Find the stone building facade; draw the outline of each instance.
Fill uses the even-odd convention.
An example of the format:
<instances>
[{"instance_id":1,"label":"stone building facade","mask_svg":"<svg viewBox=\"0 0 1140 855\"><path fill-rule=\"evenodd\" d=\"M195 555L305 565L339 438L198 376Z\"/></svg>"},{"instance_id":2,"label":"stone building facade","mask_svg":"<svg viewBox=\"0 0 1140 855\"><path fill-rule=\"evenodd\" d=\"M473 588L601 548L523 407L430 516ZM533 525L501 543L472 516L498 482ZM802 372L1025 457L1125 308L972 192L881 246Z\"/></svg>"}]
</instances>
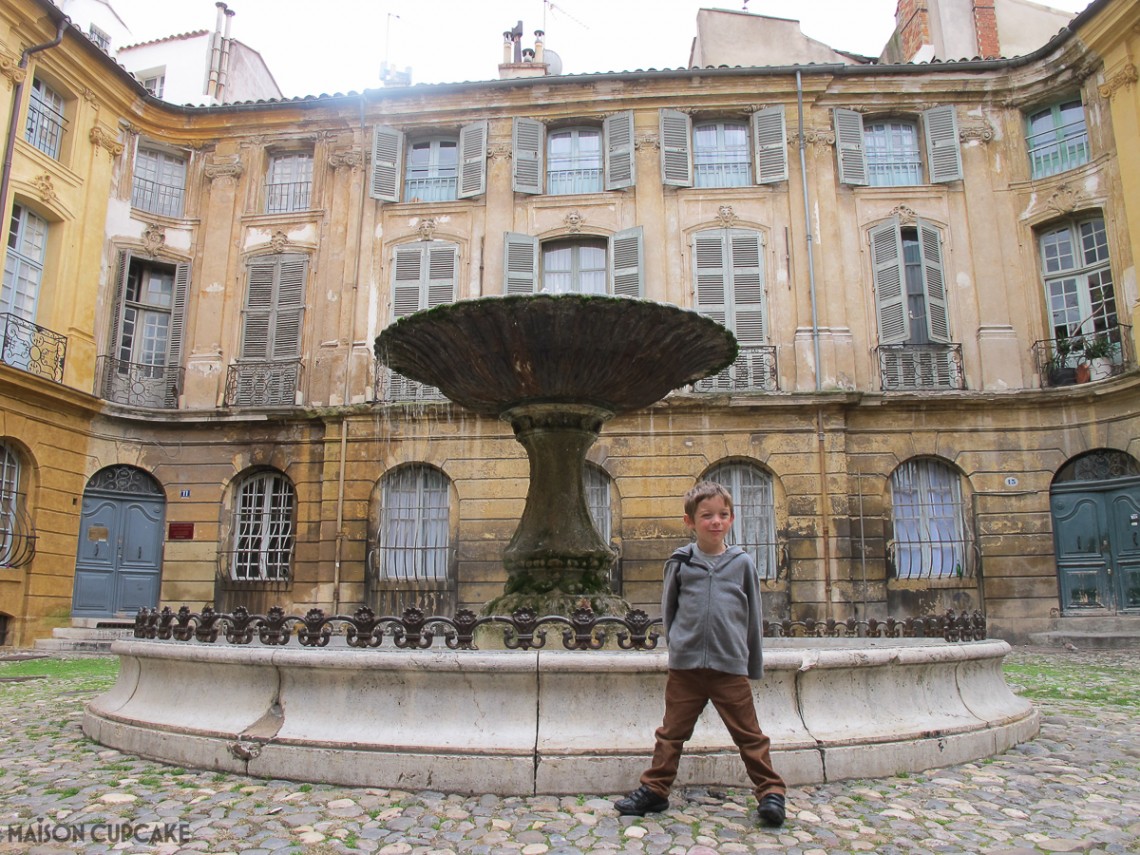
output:
<instances>
[{"instance_id":1,"label":"stone building facade","mask_svg":"<svg viewBox=\"0 0 1140 855\"><path fill-rule=\"evenodd\" d=\"M466 413L374 361L373 338L396 317L446 301L540 290L619 294L692 308L731 326L743 348L732 369L605 426L586 471L594 522L620 552L613 585L633 604L656 614L662 558L685 539L678 497L699 477L724 480L738 498L738 539L758 557L768 618L902 617L949 609L985 611L993 634L1012 639L1091 616L1140 621L1140 371L1136 371L1137 136L1136 3L1099 0L1042 49L1022 58L919 64L844 63L557 76L539 75L197 109L157 101L41 0L14 0L0 11L0 72L11 96L1 108L12 132L5 178L4 352L0 372L0 470L3 505L0 604L7 644L27 644L59 627L128 621L141 605L397 611L412 602L436 613L480 605L502 591L501 554L524 506L528 461L506 424Z\"/></svg>"}]
</instances>

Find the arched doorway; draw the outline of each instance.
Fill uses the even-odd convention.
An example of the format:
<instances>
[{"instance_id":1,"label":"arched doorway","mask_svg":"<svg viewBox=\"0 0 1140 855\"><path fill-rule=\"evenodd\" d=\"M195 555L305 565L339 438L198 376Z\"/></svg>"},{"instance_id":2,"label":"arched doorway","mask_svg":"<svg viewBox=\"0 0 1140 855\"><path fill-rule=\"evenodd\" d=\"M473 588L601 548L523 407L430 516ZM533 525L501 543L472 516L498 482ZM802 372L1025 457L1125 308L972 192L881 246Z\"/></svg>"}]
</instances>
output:
<instances>
[{"instance_id":1,"label":"arched doorway","mask_svg":"<svg viewBox=\"0 0 1140 855\"><path fill-rule=\"evenodd\" d=\"M89 481L84 493L76 562L72 615L80 618L133 617L139 608L155 608L158 603L161 578L165 497L161 487L151 475L136 467L117 465L100 470Z\"/></svg>"},{"instance_id":2,"label":"arched doorway","mask_svg":"<svg viewBox=\"0 0 1140 855\"><path fill-rule=\"evenodd\" d=\"M1066 615L1097 613L1101 614L1140 613L1140 463L1125 452L1102 448L1067 462L1056 474L1051 489L1051 508L1062 612Z\"/></svg>"}]
</instances>

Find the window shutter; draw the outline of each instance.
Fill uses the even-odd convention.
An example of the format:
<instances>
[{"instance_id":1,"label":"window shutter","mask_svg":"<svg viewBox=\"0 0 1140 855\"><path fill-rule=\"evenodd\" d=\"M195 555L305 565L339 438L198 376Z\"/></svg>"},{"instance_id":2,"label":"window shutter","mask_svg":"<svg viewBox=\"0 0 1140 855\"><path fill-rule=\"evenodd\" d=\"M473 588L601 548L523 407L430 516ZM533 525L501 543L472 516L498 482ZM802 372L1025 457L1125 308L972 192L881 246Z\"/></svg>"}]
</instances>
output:
<instances>
[{"instance_id":1,"label":"window shutter","mask_svg":"<svg viewBox=\"0 0 1140 855\"><path fill-rule=\"evenodd\" d=\"M272 359L284 359L299 356L304 308L304 287L307 269L307 259L303 256L280 256L278 268L278 280L276 306L276 318L273 327L273 338Z\"/></svg>"},{"instance_id":2,"label":"window shutter","mask_svg":"<svg viewBox=\"0 0 1140 855\"><path fill-rule=\"evenodd\" d=\"M741 346L764 344L767 338L766 331L762 235L757 231L731 230L727 235L730 249L732 290L731 295L732 305L732 328Z\"/></svg>"},{"instance_id":3,"label":"window shutter","mask_svg":"<svg viewBox=\"0 0 1140 855\"><path fill-rule=\"evenodd\" d=\"M868 185L868 174L865 153L862 118L858 112L840 108L833 108L833 115L836 134L836 148L840 183L852 185Z\"/></svg>"},{"instance_id":4,"label":"window shutter","mask_svg":"<svg viewBox=\"0 0 1140 855\"><path fill-rule=\"evenodd\" d=\"M710 318L723 325L728 325L728 298L729 276L724 229L701 231L693 236L693 260L695 305L699 314Z\"/></svg>"},{"instance_id":5,"label":"window shutter","mask_svg":"<svg viewBox=\"0 0 1140 855\"><path fill-rule=\"evenodd\" d=\"M513 120L512 135L512 189L516 192L532 194L541 194L543 187L544 165L545 126L540 122L530 119L517 117Z\"/></svg>"},{"instance_id":6,"label":"window shutter","mask_svg":"<svg viewBox=\"0 0 1140 855\"><path fill-rule=\"evenodd\" d=\"M923 115L928 160L930 167L930 178L932 183L943 183L961 180L963 176L958 128L955 109L952 105L945 105L926 110Z\"/></svg>"},{"instance_id":7,"label":"window shutter","mask_svg":"<svg viewBox=\"0 0 1140 855\"><path fill-rule=\"evenodd\" d=\"M643 231L641 227L635 228L615 233L610 239L610 266L611 276L610 291L612 295L639 298L644 297L644 286Z\"/></svg>"},{"instance_id":8,"label":"window shutter","mask_svg":"<svg viewBox=\"0 0 1140 855\"><path fill-rule=\"evenodd\" d=\"M634 186L636 179L633 112L628 111L605 118L603 125L603 130L605 145L605 190L611 190Z\"/></svg>"},{"instance_id":9,"label":"window shutter","mask_svg":"<svg viewBox=\"0 0 1140 855\"><path fill-rule=\"evenodd\" d=\"M268 358L270 342L270 325L274 304L274 275L276 268L276 260L255 259L249 263L246 308L243 326L243 338L241 355L243 359L264 361Z\"/></svg>"},{"instance_id":10,"label":"window shutter","mask_svg":"<svg viewBox=\"0 0 1140 855\"><path fill-rule=\"evenodd\" d=\"M765 184L788 180L788 166L785 117L783 107L768 107L752 114L753 143L755 150L755 165L756 183Z\"/></svg>"},{"instance_id":11,"label":"window shutter","mask_svg":"<svg viewBox=\"0 0 1140 855\"><path fill-rule=\"evenodd\" d=\"M395 250L395 265L392 295L392 318L397 319L421 310L421 290L424 248L419 243L408 246L398 246Z\"/></svg>"},{"instance_id":12,"label":"window shutter","mask_svg":"<svg viewBox=\"0 0 1140 855\"><path fill-rule=\"evenodd\" d=\"M537 292L538 256L538 238L523 234L507 232L505 236L504 294L530 294Z\"/></svg>"},{"instance_id":13,"label":"window shutter","mask_svg":"<svg viewBox=\"0 0 1140 855\"><path fill-rule=\"evenodd\" d=\"M459 144L458 198L467 198L484 194L486 190L486 173L488 124L486 120L463 126L460 131Z\"/></svg>"},{"instance_id":14,"label":"window shutter","mask_svg":"<svg viewBox=\"0 0 1140 855\"><path fill-rule=\"evenodd\" d=\"M127 277L131 255L128 251L121 251L118 255L117 265L115 271L115 301L110 334L110 345L108 349L110 356L114 359L120 358L120 348L121 344L119 339L123 312L125 307L125 298Z\"/></svg>"},{"instance_id":15,"label":"window shutter","mask_svg":"<svg viewBox=\"0 0 1140 855\"><path fill-rule=\"evenodd\" d=\"M434 243L427 249L428 259L427 294L426 309L455 301L457 278L458 247L452 244Z\"/></svg>"},{"instance_id":16,"label":"window shutter","mask_svg":"<svg viewBox=\"0 0 1140 855\"><path fill-rule=\"evenodd\" d=\"M691 147L691 120L688 115L674 110L663 109L660 114L660 132L662 179L662 184L678 186L693 186L693 169Z\"/></svg>"},{"instance_id":17,"label":"window shutter","mask_svg":"<svg viewBox=\"0 0 1140 855\"><path fill-rule=\"evenodd\" d=\"M372 162L372 177L369 196L383 201L396 202L399 198L400 177L403 151L403 134L395 129L385 126L375 126L373 137Z\"/></svg>"},{"instance_id":18,"label":"window shutter","mask_svg":"<svg viewBox=\"0 0 1140 855\"><path fill-rule=\"evenodd\" d=\"M903 344L909 337L909 321L906 303L904 263L901 235L897 218L890 222L873 228L870 233L870 239L880 345Z\"/></svg>"},{"instance_id":19,"label":"window shutter","mask_svg":"<svg viewBox=\"0 0 1140 855\"><path fill-rule=\"evenodd\" d=\"M187 264L178 264L175 271L168 344L165 404L169 407L176 407L179 393L178 382L178 373L181 363L184 336L186 308L191 267Z\"/></svg>"},{"instance_id":20,"label":"window shutter","mask_svg":"<svg viewBox=\"0 0 1140 855\"><path fill-rule=\"evenodd\" d=\"M950 343L950 337L947 300L942 255L941 237L939 231L929 223L919 219L916 223L922 262L922 273L926 299L928 332L931 342L940 343Z\"/></svg>"}]
</instances>

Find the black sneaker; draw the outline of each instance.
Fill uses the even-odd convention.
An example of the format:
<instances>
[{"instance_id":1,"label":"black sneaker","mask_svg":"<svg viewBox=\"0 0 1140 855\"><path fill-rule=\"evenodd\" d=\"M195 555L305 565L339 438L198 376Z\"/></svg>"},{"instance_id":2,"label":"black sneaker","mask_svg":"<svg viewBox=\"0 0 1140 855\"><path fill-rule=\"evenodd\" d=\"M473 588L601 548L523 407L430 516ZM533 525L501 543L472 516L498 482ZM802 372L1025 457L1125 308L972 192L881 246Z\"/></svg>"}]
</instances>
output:
<instances>
[{"instance_id":1,"label":"black sneaker","mask_svg":"<svg viewBox=\"0 0 1140 855\"><path fill-rule=\"evenodd\" d=\"M765 826L778 827L784 824L786 815L784 794L771 793L760 799L758 807L758 818Z\"/></svg>"},{"instance_id":2,"label":"black sneaker","mask_svg":"<svg viewBox=\"0 0 1140 855\"><path fill-rule=\"evenodd\" d=\"M642 785L625 797L614 802L614 806L621 815L643 816L650 812L662 812L669 808L669 799L661 796L646 786Z\"/></svg>"}]
</instances>

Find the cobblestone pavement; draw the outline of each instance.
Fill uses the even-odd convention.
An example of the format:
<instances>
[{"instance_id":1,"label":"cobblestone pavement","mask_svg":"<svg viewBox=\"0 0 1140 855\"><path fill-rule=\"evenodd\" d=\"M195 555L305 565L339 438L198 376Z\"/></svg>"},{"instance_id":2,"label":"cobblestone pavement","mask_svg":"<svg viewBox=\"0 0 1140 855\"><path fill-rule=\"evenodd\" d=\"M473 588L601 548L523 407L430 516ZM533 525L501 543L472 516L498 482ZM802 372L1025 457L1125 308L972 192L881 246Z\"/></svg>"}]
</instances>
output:
<instances>
[{"instance_id":1,"label":"cobblestone pavement","mask_svg":"<svg viewBox=\"0 0 1140 855\"><path fill-rule=\"evenodd\" d=\"M313 785L172 768L103 748L83 737L80 727L82 704L111 683L115 660L90 660L39 678L26 678L0 661L0 852L246 853L250 855L513 853L532 855L609 851L639 853L729 853L780 852L796 855L843 853L973 853L995 855L1066 852L1138 853L1140 845L1140 650L1103 652L1017 649L1006 661L1009 684L1033 698L1043 713L1040 737L992 759L916 774L791 788L788 823L780 830L757 827L754 801L748 791L675 790L669 811L640 818L619 817L611 805L614 794L510 798ZM64 840L70 829L84 829L85 841Z\"/></svg>"}]
</instances>

